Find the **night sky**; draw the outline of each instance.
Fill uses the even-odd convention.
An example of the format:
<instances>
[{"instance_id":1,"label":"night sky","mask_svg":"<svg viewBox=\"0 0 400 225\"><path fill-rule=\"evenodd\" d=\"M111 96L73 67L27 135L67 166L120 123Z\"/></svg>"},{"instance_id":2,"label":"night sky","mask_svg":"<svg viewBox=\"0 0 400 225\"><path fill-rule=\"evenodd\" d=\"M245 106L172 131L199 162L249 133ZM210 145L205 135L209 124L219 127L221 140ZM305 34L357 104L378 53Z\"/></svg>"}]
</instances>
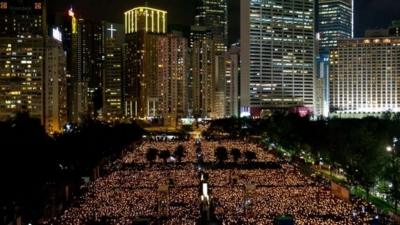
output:
<instances>
[{"instance_id":1,"label":"night sky","mask_svg":"<svg viewBox=\"0 0 400 225\"><path fill-rule=\"evenodd\" d=\"M49 0L49 12L62 11L68 8L72 5L78 12L91 19L99 19L117 23L123 23L123 12L128 9L142 5L147 1L144 0ZM365 29L372 28L385 28L390 24L392 20L400 19L400 0L355 0L355 30L357 38L363 36ZM191 25L193 21L194 13L195 0L147 0L149 6L163 9L168 11L169 20L169 24L176 24ZM231 42L237 41L239 38L240 26L239 28L240 15L239 4L241 0L228 0L229 4L229 33Z\"/></svg>"}]
</instances>

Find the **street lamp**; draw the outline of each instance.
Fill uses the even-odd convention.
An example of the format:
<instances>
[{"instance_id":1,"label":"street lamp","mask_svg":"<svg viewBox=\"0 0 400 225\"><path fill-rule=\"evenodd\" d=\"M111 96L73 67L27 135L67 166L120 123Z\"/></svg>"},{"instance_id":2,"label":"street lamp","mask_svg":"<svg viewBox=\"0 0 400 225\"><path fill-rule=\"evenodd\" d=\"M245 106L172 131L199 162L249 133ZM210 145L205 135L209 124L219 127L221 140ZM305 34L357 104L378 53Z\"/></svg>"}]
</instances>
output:
<instances>
[{"instance_id":1,"label":"street lamp","mask_svg":"<svg viewBox=\"0 0 400 225\"><path fill-rule=\"evenodd\" d=\"M390 146L387 146L386 148L387 152L392 152L393 150L394 149Z\"/></svg>"}]
</instances>

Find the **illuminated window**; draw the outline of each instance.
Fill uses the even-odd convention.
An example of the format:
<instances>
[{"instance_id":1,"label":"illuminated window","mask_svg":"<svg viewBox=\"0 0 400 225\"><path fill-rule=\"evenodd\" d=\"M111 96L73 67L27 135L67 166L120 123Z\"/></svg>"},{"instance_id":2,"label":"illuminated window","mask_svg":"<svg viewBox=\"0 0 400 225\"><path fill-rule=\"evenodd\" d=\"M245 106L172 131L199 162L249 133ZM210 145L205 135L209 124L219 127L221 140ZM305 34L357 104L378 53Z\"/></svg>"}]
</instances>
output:
<instances>
[{"instance_id":1,"label":"illuminated window","mask_svg":"<svg viewBox=\"0 0 400 225\"><path fill-rule=\"evenodd\" d=\"M7 3L8 2L0 2L0 9L7 9L8 8Z\"/></svg>"},{"instance_id":2,"label":"illuminated window","mask_svg":"<svg viewBox=\"0 0 400 225\"><path fill-rule=\"evenodd\" d=\"M38 10L42 9L42 3L35 3L34 6L35 9Z\"/></svg>"}]
</instances>

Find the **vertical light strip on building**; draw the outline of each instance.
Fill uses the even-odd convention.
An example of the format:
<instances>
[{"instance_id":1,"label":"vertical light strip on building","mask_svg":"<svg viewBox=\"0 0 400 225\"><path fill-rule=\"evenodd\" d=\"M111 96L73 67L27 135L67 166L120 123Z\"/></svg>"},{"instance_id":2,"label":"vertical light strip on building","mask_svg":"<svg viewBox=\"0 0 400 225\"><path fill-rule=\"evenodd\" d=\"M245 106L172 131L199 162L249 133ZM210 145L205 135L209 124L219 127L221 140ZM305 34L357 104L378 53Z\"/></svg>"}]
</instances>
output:
<instances>
[{"instance_id":1,"label":"vertical light strip on building","mask_svg":"<svg viewBox=\"0 0 400 225\"><path fill-rule=\"evenodd\" d=\"M127 13L124 13L125 21L125 33L128 33L128 20Z\"/></svg>"},{"instance_id":2,"label":"vertical light strip on building","mask_svg":"<svg viewBox=\"0 0 400 225\"><path fill-rule=\"evenodd\" d=\"M137 32L138 30L138 24L137 11L134 11L134 28L133 32Z\"/></svg>"},{"instance_id":3,"label":"vertical light strip on building","mask_svg":"<svg viewBox=\"0 0 400 225\"><path fill-rule=\"evenodd\" d=\"M166 14L164 11L163 16L163 22L162 20L163 24L163 33L166 33Z\"/></svg>"},{"instance_id":4,"label":"vertical light strip on building","mask_svg":"<svg viewBox=\"0 0 400 225\"><path fill-rule=\"evenodd\" d=\"M157 33L160 33L160 21L161 23L160 16L160 11L157 11Z\"/></svg>"},{"instance_id":5,"label":"vertical light strip on building","mask_svg":"<svg viewBox=\"0 0 400 225\"><path fill-rule=\"evenodd\" d=\"M130 33L137 32L141 30L146 32L159 33L166 33L167 29L166 20L167 20L166 16L167 12L161 10L145 7L138 7L131 10L125 12L125 29L126 33Z\"/></svg>"},{"instance_id":6,"label":"vertical light strip on building","mask_svg":"<svg viewBox=\"0 0 400 225\"><path fill-rule=\"evenodd\" d=\"M148 10L147 9L144 11L145 15L145 31L148 32Z\"/></svg>"},{"instance_id":7,"label":"vertical light strip on building","mask_svg":"<svg viewBox=\"0 0 400 225\"><path fill-rule=\"evenodd\" d=\"M152 29L151 27L151 32L154 32L154 11L151 11L152 15L151 16L151 21L152 19L151 25Z\"/></svg>"}]
</instances>

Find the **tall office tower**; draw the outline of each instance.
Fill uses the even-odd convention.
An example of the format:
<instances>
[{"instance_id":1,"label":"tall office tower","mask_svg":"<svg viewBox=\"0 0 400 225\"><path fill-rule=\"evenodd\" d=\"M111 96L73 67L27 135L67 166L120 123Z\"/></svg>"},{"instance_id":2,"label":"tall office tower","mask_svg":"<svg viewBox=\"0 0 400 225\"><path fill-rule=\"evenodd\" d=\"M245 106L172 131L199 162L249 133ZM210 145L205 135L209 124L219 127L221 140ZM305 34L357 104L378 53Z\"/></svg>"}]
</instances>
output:
<instances>
[{"instance_id":1,"label":"tall office tower","mask_svg":"<svg viewBox=\"0 0 400 225\"><path fill-rule=\"evenodd\" d=\"M19 112L28 112L32 117L40 119L48 132L52 132L59 131L64 124L65 120L65 93L66 89L65 84L65 57L62 49L62 45L50 38L21 36L19 37L0 37L0 119L3 120L10 118Z\"/></svg>"},{"instance_id":2,"label":"tall office tower","mask_svg":"<svg viewBox=\"0 0 400 225\"><path fill-rule=\"evenodd\" d=\"M339 41L336 48L331 50L330 57L330 105L332 112L340 114L343 113L378 113L387 111L396 112L400 111L399 99L400 87L400 38L365 38L363 39L351 39Z\"/></svg>"},{"instance_id":3,"label":"tall office tower","mask_svg":"<svg viewBox=\"0 0 400 225\"><path fill-rule=\"evenodd\" d=\"M209 38L205 37L194 41L191 54L191 67L192 79L193 116L202 118L211 117L213 110L214 103L215 97L216 81L215 70L215 46L213 40Z\"/></svg>"},{"instance_id":4,"label":"tall office tower","mask_svg":"<svg viewBox=\"0 0 400 225\"><path fill-rule=\"evenodd\" d=\"M44 43L43 38L39 37L32 38L24 37L19 38L15 37L5 38L0 38L1 48L0 67L1 89L0 106L1 110L0 114L2 120L6 119L16 113L21 112L29 112L32 117L40 119L44 123L44 111L43 102L44 100L43 85L45 77L43 70Z\"/></svg>"},{"instance_id":5,"label":"tall office tower","mask_svg":"<svg viewBox=\"0 0 400 225\"><path fill-rule=\"evenodd\" d=\"M48 37L46 18L46 2L42 0L30 1L10 1L4 0L0 2L0 119L6 119L13 116L19 112L28 112L32 117L40 119L42 123L48 132L54 132L59 131L66 121L65 112L65 93L66 89L65 84L65 56L62 48L60 31L53 29L53 37L59 40Z\"/></svg>"},{"instance_id":6,"label":"tall office tower","mask_svg":"<svg viewBox=\"0 0 400 225\"><path fill-rule=\"evenodd\" d=\"M201 26L208 27L211 31L213 35L214 39L214 43L216 47L216 51L221 53L226 51L228 43L228 17L227 0L197 0L198 2L195 19L195 26Z\"/></svg>"},{"instance_id":7,"label":"tall office tower","mask_svg":"<svg viewBox=\"0 0 400 225\"><path fill-rule=\"evenodd\" d=\"M240 87L239 83L240 79L240 47L236 44L231 46L230 50L225 54L225 117L240 117Z\"/></svg>"},{"instance_id":8,"label":"tall office tower","mask_svg":"<svg viewBox=\"0 0 400 225\"><path fill-rule=\"evenodd\" d=\"M158 54L159 68L159 76L161 79L159 89L161 93L159 95L159 108L161 117L164 119L164 125L173 127L177 127L177 119L186 117L188 110L188 103L187 76L189 67L188 66L188 40L177 33L173 33L165 36L159 36L159 45L164 47L159 52L163 54ZM166 68L163 68L165 64Z\"/></svg>"},{"instance_id":9,"label":"tall office tower","mask_svg":"<svg viewBox=\"0 0 400 225\"><path fill-rule=\"evenodd\" d=\"M189 112L188 116L191 117L193 116L194 104L194 98L193 93L194 95L193 83L194 79L193 78L193 72L194 70L193 65L199 65L199 63L195 63L191 61L193 61L192 52L193 52L194 42L205 38L210 39L212 39L213 35L211 30L207 27L203 26L191 26L189 40L189 54L191 59L190 60L190 67L188 75L188 98ZM198 70L197 68L196 71Z\"/></svg>"},{"instance_id":10,"label":"tall office tower","mask_svg":"<svg viewBox=\"0 0 400 225\"><path fill-rule=\"evenodd\" d=\"M72 103L72 111L71 113L73 122L80 122L85 117L97 117L102 107L102 98L101 96L102 90L104 55L104 40L103 36L104 32L103 27L101 23L88 20L77 16L71 8L69 11L71 31L72 30L70 41L70 56L68 57L71 64L70 72L71 74L70 82L72 86L72 100L69 101Z\"/></svg>"},{"instance_id":11,"label":"tall office tower","mask_svg":"<svg viewBox=\"0 0 400 225\"><path fill-rule=\"evenodd\" d=\"M215 64L214 62L215 67L214 84L213 103L212 110L209 117L217 119L226 117L225 116L225 71L225 55L216 55L215 58Z\"/></svg>"},{"instance_id":12,"label":"tall office tower","mask_svg":"<svg viewBox=\"0 0 400 225\"><path fill-rule=\"evenodd\" d=\"M38 35L42 36L47 34L46 9L46 0L0 0L0 13L1 17L0 22L0 36L12 36L28 34L29 35Z\"/></svg>"},{"instance_id":13,"label":"tall office tower","mask_svg":"<svg viewBox=\"0 0 400 225\"><path fill-rule=\"evenodd\" d=\"M354 30L353 26L354 22L353 3L354 0L318 0L317 23L317 30L319 38L320 47L319 51L320 53L329 54L329 49L337 46L338 40L343 39L348 39L354 37Z\"/></svg>"},{"instance_id":14,"label":"tall office tower","mask_svg":"<svg viewBox=\"0 0 400 225\"><path fill-rule=\"evenodd\" d=\"M158 101L157 88L159 80L157 76L157 47L157 34L166 34L167 12L149 7L138 7L125 12L125 29L127 46L126 53L126 70L124 80L124 106L125 116L129 118L140 117L138 118L155 117L157 114L157 108Z\"/></svg>"},{"instance_id":15,"label":"tall office tower","mask_svg":"<svg viewBox=\"0 0 400 225\"><path fill-rule=\"evenodd\" d=\"M62 37L60 31L56 30L53 30L53 34L55 38L59 38L57 40L53 38L48 39L46 49L45 67L46 69L44 84L45 96L45 107L46 105L45 120L46 130L51 133L57 132L61 132L63 127L67 122L68 117L67 106L67 91L66 68L66 56L64 52L61 37Z\"/></svg>"},{"instance_id":16,"label":"tall office tower","mask_svg":"<svg viewBox=\"0 0 400 225\"><path fill-rule=\"evenodd\" d=\"M242 60L241 93L241 114L246 117L250 113L254 116L259 116L264 109L286 109L297 106L304 106L313 109L313 97L314 33L314 0L241 0L241 56Z\"/></svg>"},{"instance_id":17,"label":"tall office tower","mask_svg":"<svg viewBox=\"0 0 400 225\"><path fill-rule=\"evenodd\" d=\"M317 116L322 116L327 117L329 114L329 49L337 46L337 41L341 39L348 39L354 37L354 13L353 11L354 7L353 0L318 0L316 10L317 21L316 26L318 45L318 55L316 61L315 99L315 109L314 114Z\"/></svg>"},{"instance_id":18,"label":"tall office tower","mask_svg":"<svg viewBox=\"0 0 400 225\"><path fill-rule=\"evenodd\" d=\"M104 35L105 39L104 48L105 52L104 65L104 75L102 84L103 98L103 103L102 114L104 119L113 120L117 120L123 117L122 102L122 92L123 58L123 48L122 50L124 39L124 26L119 24L107 23L103 23L105 33Z\"/></svg>"},{"instance_id":19,"label":"tall office tower","mask_svg":"<svg viewBox=\"0 0 400 225\"><path fill-rule=\"evenodd\" d=\"M167 12L162 10L146 7L136 7L124 13L125 23L125 34L135 33L141 31L152 33L158 33L158 34L167 32Z\"/></svg>"}]
</instances>

